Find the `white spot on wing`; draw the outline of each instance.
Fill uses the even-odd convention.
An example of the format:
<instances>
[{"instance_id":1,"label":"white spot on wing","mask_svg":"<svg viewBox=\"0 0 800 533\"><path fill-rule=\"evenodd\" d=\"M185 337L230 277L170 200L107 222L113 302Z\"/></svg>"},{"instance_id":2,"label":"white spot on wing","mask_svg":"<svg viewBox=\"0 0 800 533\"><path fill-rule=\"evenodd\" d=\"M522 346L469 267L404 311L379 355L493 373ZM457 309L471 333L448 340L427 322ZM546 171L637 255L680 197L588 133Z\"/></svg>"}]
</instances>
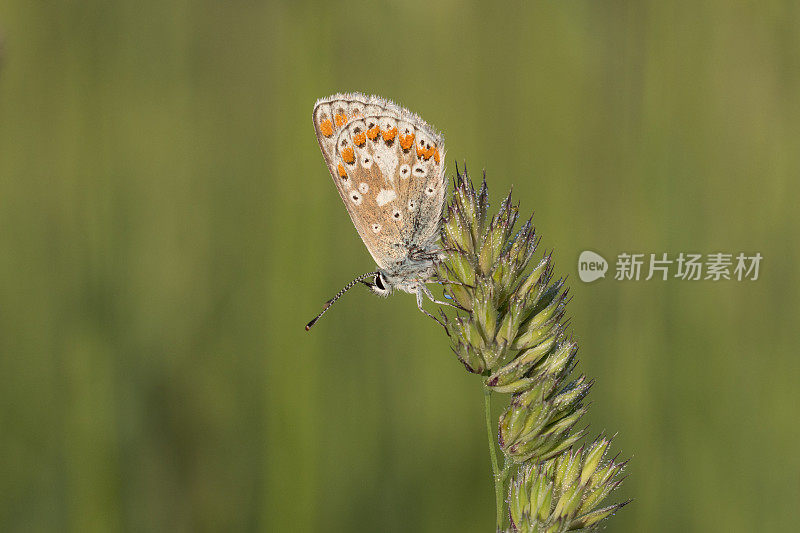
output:
<instances>
[{"instance_id":1,"label":"white spot on wing","mask_svg":"<svg viewBox=\"0 0 800 533\"><path fill-rule=\"evenodd\" d=\"M382 144L377 147L374 154L375 161L379 168L385 180L392 182L399 163L397 154L395 150Z\"/></svg>"},{"instance_id":2,"label":"white spot on wing","mask_svg":"<svg viewBox=\"0 0 800 533\"><path fill-rule=\"evenodd\" d=\"M381 230L382 226L380 224L376 223L373 223L371 227L372 231L377 234Z\"/></svg>"},{"instance_id":3,"label":"white spot on wing","mask_svg":"<svg viewBox=\"0 0 800 533\"><path fill-rule=\"evenodd\" d=\"M358 187L359 191L363 194L366 194L369 190L369 185L365 182L361 182Z\"/></svg>"},{"instance_id":4,"label":"white spot on wing","mask_svg":"<svg viewBox=\"0 0 800 533\"><path fill-rule=\"evenodd\" d=\"M395 191L391 189L381 189L376 197L376 201L378 206L382 206L390 202L395 199L397 195Z\"/></svg>"},{"instance_id":5,"label":"white spot on wing","mask_svg":"<svg viewBox=\"0 0 800 533\"><path fill-rule=\"evenodd\" d=\"M389 117L385 117L380 121L380 126L383 131L388 131L396 127L396 121Z\"/></svg>"},{"instance_id":6,"label":"white spot on wing","mask_svg":"<svg viewBox=\"0 0 800 533\"><path fill-rule=\"evenodd\" d=\"M417 144L420 149L425 149L431 147L430 142L426 135L424 133L420 132L419 132L417 136Z\"/></svg>"}]
</instances>

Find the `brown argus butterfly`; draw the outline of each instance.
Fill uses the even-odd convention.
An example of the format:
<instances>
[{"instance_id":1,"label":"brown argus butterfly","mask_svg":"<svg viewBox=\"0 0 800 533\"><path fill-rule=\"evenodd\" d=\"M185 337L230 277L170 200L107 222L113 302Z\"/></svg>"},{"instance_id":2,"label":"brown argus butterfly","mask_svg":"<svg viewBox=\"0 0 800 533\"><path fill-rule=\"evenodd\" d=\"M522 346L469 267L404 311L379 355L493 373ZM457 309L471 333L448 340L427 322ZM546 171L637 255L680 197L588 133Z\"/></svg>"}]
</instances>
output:
<instances>
[{"instance_id":1,"label":"brown argus butterfly","mask_svg":"<svg viewBox=\"0 0 800 533\"><path fill-rule=\"evenodd\" d=\"M436 301L426 285L434 275L436 262L441 258L441 251L436 247L446 190L443 138L417 115L383 98L353 93L335 95L317 101L312 115L318 142L336 187L359 235L378 266L378 270L357 277L326 303L322 311L305 326L309 330L337 299L360 281L380 296L387 296L397 289L416 295L418 308L425 314L436 319L422 307L423 295L440 304L451 305Z\"/></svg>"}]
</instances>

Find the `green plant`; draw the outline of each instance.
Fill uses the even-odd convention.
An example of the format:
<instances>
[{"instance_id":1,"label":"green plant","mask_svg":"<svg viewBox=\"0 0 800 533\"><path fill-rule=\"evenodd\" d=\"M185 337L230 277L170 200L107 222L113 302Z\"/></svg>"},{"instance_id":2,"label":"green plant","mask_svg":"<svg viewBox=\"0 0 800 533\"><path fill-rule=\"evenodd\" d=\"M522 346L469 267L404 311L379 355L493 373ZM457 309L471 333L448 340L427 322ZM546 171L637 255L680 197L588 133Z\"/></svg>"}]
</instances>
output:
<instances>
[{"instance_id":1,"label":"green plant","mask_svg":"<svg viewBox=\"0 0 800 533\"><path fill-rule=\"evenodd\" d=\"M450 316L442 314L454 353L469 372L483 376L486 422L495 488L498 532L558 532L591 529L628 502L598 508L604 499L620 485L625 463L605 458L611 440L601 435L590 444L577 447L587 431L576 426L589 407L583 402L593 383L584 376L570 377L577 363L577 344L567 336L568 320L564 319L568 291L562 279L553 280L553 266L550 254L534 264L532 260L539 241L530 219L518 231L514 231L519 209L512 204L510 192L493 218L488 218L489 202L485 176L480 190L476 191L466 173L456 170L455 189L442 225L442 244L446 255L437 272L445 293L460 309ZM494 393L512 395L496 426L492 423L491 398ZM502 453L502 467L496 449Z\"/></svg>"}]
</instances>

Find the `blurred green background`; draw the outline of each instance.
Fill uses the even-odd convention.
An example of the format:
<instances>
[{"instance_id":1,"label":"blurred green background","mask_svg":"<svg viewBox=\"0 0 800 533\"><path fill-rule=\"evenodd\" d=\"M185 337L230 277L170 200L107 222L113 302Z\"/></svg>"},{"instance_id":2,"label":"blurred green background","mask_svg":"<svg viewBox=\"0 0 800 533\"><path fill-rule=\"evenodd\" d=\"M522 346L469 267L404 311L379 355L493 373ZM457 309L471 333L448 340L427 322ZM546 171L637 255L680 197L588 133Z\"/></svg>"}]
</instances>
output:
<instances>
[{"instance_id":1,"label":"blurred green background","mask_svg":"<svg viewBox=\"0 0 800 533\"><path fill-rule=\"evenodd\" d=\"M620 432L613 446L634 459L618 499L637 498L608 524L608 531L789 531L800 522L798 263L800 259L800 7L797 2L625 2L621 1L403 2L54 2L4 0L0 5L0 511L1 531L288 531L489 532L494 517L479 379L464 373L439 329L404 294L382 301L356 289L308 334L302 327L345 282L373 267L330 181L314 136L310 113L316 98L354 89L390 97L418 112L447 136L448 166L466 160L476 179L485 167L495 202L512 184L523 213L534 211L544 250L555 249L557 273L571 277L573 328L582 345L580 370L597 379L589 420L592 432ZM575 261L583 249L596 250L612 261L618 252L760 252L764 257L758 282L578 281Z\"/></svg>"}]
</instances>

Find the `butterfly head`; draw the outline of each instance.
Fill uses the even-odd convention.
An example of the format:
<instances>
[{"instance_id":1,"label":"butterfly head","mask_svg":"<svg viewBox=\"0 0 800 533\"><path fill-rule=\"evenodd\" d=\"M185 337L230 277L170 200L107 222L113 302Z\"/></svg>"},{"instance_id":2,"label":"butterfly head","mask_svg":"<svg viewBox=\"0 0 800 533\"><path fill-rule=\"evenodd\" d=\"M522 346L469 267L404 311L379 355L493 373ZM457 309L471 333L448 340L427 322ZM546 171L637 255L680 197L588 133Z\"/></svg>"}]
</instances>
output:
<instances>
[{"instance_id":1,"label":"butterfly head","mask_svg":"<svg viewBox=\"0 0 800 533\"><path fill-rule=\"evenodd\" d=\"M374 277L361 281L365 285L375 294L382 297L387 297L393 292L394 287L385 273L381 271L374 272Z\"/></svg>"},{"instance_id":2,"label":"butterfly head","mask_svg":"<svg viewBox=\"0 0 800 533\"><path fill-rule=\"evenodd\" d=\"M323 316L334 303L353 287L359 283L366 285L371 291L380 296L384 297L390 295L394 287L385 273L381 271L377 271L360 275L346 285L333 297L325 303L321 312L305 326L306 332Z\"/></svg>"}]
</instances>

